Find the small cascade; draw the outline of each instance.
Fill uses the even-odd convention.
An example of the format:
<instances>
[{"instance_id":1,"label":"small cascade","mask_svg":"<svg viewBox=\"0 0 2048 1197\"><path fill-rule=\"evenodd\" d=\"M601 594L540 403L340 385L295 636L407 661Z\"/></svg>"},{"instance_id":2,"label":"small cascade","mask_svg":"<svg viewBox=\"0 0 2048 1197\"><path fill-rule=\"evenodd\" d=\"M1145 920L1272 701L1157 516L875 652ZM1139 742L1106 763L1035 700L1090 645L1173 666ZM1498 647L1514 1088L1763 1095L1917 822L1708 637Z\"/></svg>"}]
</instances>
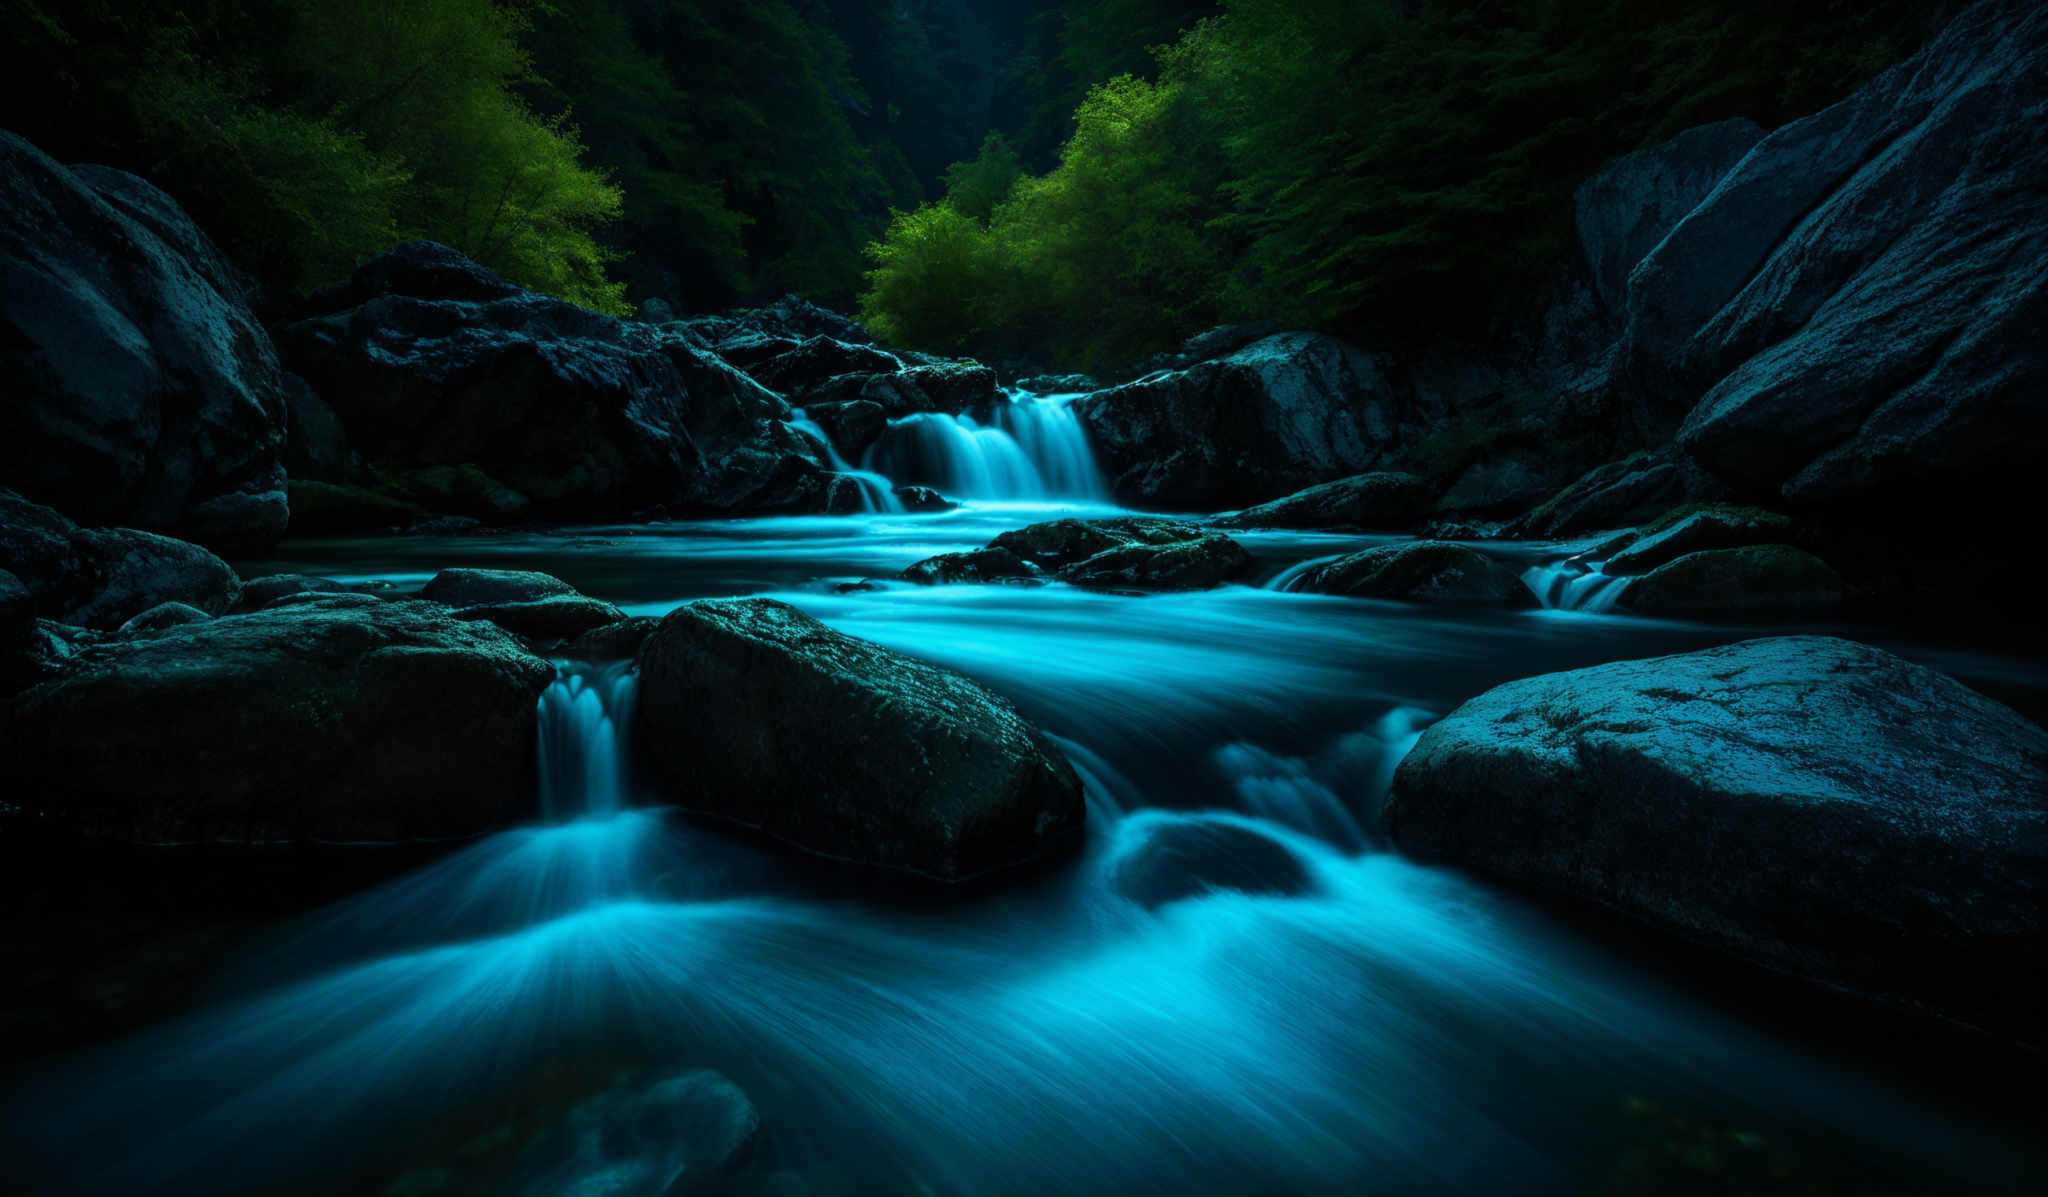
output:
<instances>
[{"instance_id":1,"label":"small cascade","mask_svg":"<svg viewBox=\"0 0 2048 1197\"><path fill-rule=\"evenodd\" d=\"M794 429L817 445L832 470L852 477L859 484L864 512L896 514L905 511L902 502L894 493L894 484L882 474L857 468L844 460L823 428L807 416L803 409L792 409L786 421Z\"/></svg>"},{"instance_id":2,"label":"small cascade","mask_svg":"<svg viewBox=\"0 0 2048 1197\"><path fill-rule=\"evenodd\" d=\"M561 665L556 679L538 699L539 725L538 764L543 815L551 822L614 814L626 805L628 779L626 742L639 677L630 662L618 662L603 666Z\"/></svg>"},{"instance_id":3,"label":"small cascade","mask_svg":"<svg viewBox=\"0 0 2048 1197\"><path fill-rule=\"evenodd\" d=\"M986 424L967 414L920 413L893 421L865 458L866 466L900 483L930 486L949 497L1000 500L1069 499L1103 499L1109 490L1096 465L1084 428L1070 406L1076 395L1046 396L1011 390Z\"/></svg>"},{"instance_id":4,"label":"small cascade","mask_svg":"<svg viewBox=\"0 0 2048 1197\"><path fill-rule=\"evenodd\" d=\"M1318 568L1342 559L1345 554L1333 554L1305 560L1290 566L1262 584L1261 589L1285 592L1295 591L1305 577Z\"/></svg>"},{"instance_id":5,"label":"small cascade","mask_svg":"<svg viewBox=\"0 0 2048 1197\"><path fill-rule=\"evenodd\" d=\"M1561 562L1533 567L1522 574L1522 579L1538 597L1543 608L1588 613L1603 613L1611 610L1628 581L1626 577L1603 573L1598 562L1584 562L1574 558Z\"/></svg>"},{"instance_id":6,"label":"small cascade","mask_svg":"<svg viewBox=\"0 0 2048 1197\"><path fill-rule=\"evenodd\" d=\"M1334 770L1318 767L1318 762L1277 754L1250 743L1233 743L1218 749L1212 758L1217 768L1228 778L1246 812L1308 834L1349 852L1363 849L1367 840L1359 821L1330 783Z\"/></svg>"}]
</instances>

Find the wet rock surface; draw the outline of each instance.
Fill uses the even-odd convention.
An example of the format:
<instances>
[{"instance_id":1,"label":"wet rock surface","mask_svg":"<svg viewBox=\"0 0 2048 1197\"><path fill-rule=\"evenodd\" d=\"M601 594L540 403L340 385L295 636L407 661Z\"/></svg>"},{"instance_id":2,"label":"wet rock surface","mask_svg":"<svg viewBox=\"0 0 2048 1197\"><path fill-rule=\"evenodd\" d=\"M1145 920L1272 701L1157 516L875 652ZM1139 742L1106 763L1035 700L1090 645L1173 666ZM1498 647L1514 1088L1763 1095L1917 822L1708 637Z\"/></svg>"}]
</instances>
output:
<instances>
[{"instance_id":1,"label":"wet rock surface","mask_svg":"<svg viewBox=\"0 0 2048 1197\"><path fill-rule=\"evenodd\" d=\"M1444 541L1417 541L1364 550L1311 570L1293 588L1304 592L1454 605L1524 607L1536 605L1536 597L1511 567L1474 549Z\"/></svg>"}]
</instances>

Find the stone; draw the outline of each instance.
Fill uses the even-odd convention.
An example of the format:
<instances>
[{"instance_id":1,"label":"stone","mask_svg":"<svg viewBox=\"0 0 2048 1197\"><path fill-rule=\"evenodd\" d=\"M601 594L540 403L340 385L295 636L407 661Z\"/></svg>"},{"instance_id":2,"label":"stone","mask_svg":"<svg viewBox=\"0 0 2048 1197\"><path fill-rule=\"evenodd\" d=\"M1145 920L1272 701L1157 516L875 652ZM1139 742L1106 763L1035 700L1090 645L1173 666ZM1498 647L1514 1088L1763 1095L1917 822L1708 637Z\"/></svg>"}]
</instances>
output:
<instances>
[{"instance_id":1,"label":"stone","mask_svg":"<svg viewBox=\"0 0 2048 1197\"><path fill-rule=\"evenodd\" d=\"M1403 852L1620 913L1693 943L1822 984L2039 1044L2041 981L2041 900L2048 836L2048 731L1935 671L1867 646L1828 637L1780 637L1509 682L1469 701L1429 729L1397 769L1383 827Z\"/></svg>"},{"instance_id":2,"label":"stone","mask_svg":"<svg viewBox=\"0 0 2048 1197\"><path fill-rule=\"evenodd\" d=\"M1779 543L1738 548L1706 550L1678 557L1629 582L1616 599L1617 606L1636 613L1659 616L1720 618L1825 614L1841 606L1848 592L1842 578L1826 563L1803 549Z\"/></svg>"},{"instance_id":3,"label":"stone","mask_svg":"<svg viewBox=\"0 0 2048 1197\"><path fill-rule=\"evenodd\" d=\"M1304 592L1452 605L1528 607L1537 605L1537 598L1513 568L1475 549L1449 542L1423 540L1368 549L1315 568L1304 575L1293 589Z\"/></svg>"},{"instance_id":4,"label":"stone","mask_svg":"<svg viewBox=\"0 0 2048 1197\"><path fill-rule=\"evenodd\" d=\"M1222 890L1248 894L1294 896L1315 888L1304 864L1285 845L1238 822L1171 816L1147 827L1145 838L1117 859L1112 876L1118 893L1149 910L1180 900L1202 897Z\"/></svg>"},{"instance_id":5,"label":"stone","mask_svg":"<svg viewBox=\"0 0 2048 1197\"><path fill-rule=\"evenodd\" d=\"M1436 498L1424 481L1415 475L1395 472L1361 474L1311 487L1288 496L1213 520L1217 526L1229 528L1317 528L1348 527L1379 530L1401 530L1412 526L1430 514Z\"/></svg>"},{"instance_id":6,"label":"stone","mask_svg":"<svg viewBox=\"0 0 2048 1197\"><path fill-rule=\"evenodd\" d=\"M468 568L453 568L440 571L420 590L418 597L454 606L525 602L560 595L573 595L577 593L574 587L558 578L541 572Z\"/></svg>"},{"instance_id":7,"label":"stone","mask_svg":"<svg viewBox=\"0 0 2048 1197\"><path fill-rule=\"evenodd\" d=\"M204 621L213 617L208 613L190 605L174 601L160 604L132 617L120 626L117 634L124 635L142 634Z\"/></svg>"},{"instance_id":8,"label":"stone","mask_svg":"<svg viewBox=\"0 0 2048 1197\"><path fill-rule=\"evenodd\" d=\"M1686 554L1712 549L1736 548L1786 540L1793 523L1788 517L1768 511L1722 504L1707 506L1657 521L1626 547L1605 559L1604 573L1623 575L1644 573Z\"/></svg>"},{"instance_id":9,"label":"stone","mask_svg":"<svg viewBox=\"0 0 2048 1197\"><path fill-rule=\"evenodd\" d=\"M987 881L1075 855L1083 843L1085 811L1079 778L1058 750L1004 698L963 677L835 631L788 605L767 598L691 603L666 616L641 649L634 735L670 798L684 810L757 833L788 847L893 877L951 887Z\"/></svg>"},{"instance_id":10,"label":"stone","mask_svg":"<svg viewBox=\"0 0 2048 1197\"><path fill-rule=\"evenodd\" d=\"M991 547L973 551L942 554L918 562L902 571L900 578L921 585L932 585L1025 579L1037 577L1037 570L1007 548Z\"/></svg>"}]
</instances>

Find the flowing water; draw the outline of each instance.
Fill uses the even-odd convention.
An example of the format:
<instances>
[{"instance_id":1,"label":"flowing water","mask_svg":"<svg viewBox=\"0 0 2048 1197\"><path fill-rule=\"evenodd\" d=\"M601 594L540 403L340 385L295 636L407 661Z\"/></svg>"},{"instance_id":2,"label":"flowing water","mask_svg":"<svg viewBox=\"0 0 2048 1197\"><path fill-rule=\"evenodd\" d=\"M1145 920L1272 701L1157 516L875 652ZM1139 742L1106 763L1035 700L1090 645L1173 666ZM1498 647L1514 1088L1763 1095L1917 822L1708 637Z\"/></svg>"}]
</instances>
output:
<instances>
[{"instance_id":1,"label":"flowing water","mask_svg":"<svg viewBox=\"0 0 2048 1197\"><path fill-rule=\"evenodd\" d=\"M1080 395L1040 395L1007 390L986 423L969 414L921 413L894 420L864 457L864 465L901 483L930 486L953 498L987 500L1102 500L1108 495L1084 430L1070 403Z\"/></svg>"},{"instance_id":2,"label":"flowing water","mask_svg":"<svg viewBox=\"0 0 2048 1197\"><path fill-rule=\"evenodd\" d=\"M453 538L377 538L289 544L275 567L409 587L451 564L543 568L641 614L711 595L774 594L843 630L957 669L996 687L1053 734L1087 782L1090 842L1073 866L999 896L937 907L863 899L789 861L675 817L632 771L627 743L634 675L622 662L569 662L541 701L543 802L532 823L300 922L228 979L218 1002L149 1035L60 1062L17 1088L0 1144L54 1192L461 1192L429 1165L524 1095L624 1066L719 1069L753 1097L775 1154L739 1191L771 1193L1636 1193L1745 1191L1744 1176L1795 1186L1861 1169L1906 1177L1894 1191L2038 1191L2043 1159L2020 1133L1984 1128L1898 1086L1717 1009L1524 900L1386 851L1372 827L1394 767L1428 722L1489 685L1528 674L1705 646L1758 633L1559 610L1457 613L1249 586L1141 599L1048 585L836 590L1054 514L1102 514L1100 505L976 502L944 515L738 520ZM1304 879L1289 895L1211 891L1148 909L1122 895L1118 869L1148 842L1192 825L1275 844ZM1073 487L1043 450L1000 468L985 444L960 449L951 466L1015 497ZM1269 582L1308 562L1388 539L1265 532L1243 536ZM492 1192L636 1193L632 1142L606 1140L604 1166L568 1186L558 1173L503 1181ZM1893 645L1968 678L2042 687L2036 664ZM1567 551L1530 549L1532 568Z\"/></svg>"}]
</instances>

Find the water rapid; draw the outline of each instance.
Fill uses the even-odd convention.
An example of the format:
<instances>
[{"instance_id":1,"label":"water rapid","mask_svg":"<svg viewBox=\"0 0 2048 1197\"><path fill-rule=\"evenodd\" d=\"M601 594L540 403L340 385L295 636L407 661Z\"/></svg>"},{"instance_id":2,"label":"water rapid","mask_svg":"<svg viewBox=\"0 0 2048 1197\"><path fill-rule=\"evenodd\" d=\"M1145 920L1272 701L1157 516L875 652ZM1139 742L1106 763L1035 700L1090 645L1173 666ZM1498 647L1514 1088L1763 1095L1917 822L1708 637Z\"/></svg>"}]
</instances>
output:
<instances>
[{"instance_id":1,"label":"water rapid","mask_svg":"<svg viewBox=\"0 0 2048 1197\"><path fill-rule=\"evenodd\" d=\"M1077 499L1101 500L1109 490L1097 467L1085 430L1070 405L1079 395L1039 395L1012 389L1005 392L985 423L971 414L919 413L894 420L864 458L864 465L902 484L927 485L952 498L1011 500Z\"/></svg>"},{"instance_id":2,"label":"water rapid","mask_svg":"<svg viewBox=\"0 0 2048 1197\"><path fill-rule=\"evenodd\" d=\"M894 493L895 483L881 474L853 466L844 460L824 428L808 417L802 408L792 409L787 419L789 425L816 445L831 470L852 477L859 486L864 513L901 513L904 509L902 502Z\"/></svg>"}]
</instances>

